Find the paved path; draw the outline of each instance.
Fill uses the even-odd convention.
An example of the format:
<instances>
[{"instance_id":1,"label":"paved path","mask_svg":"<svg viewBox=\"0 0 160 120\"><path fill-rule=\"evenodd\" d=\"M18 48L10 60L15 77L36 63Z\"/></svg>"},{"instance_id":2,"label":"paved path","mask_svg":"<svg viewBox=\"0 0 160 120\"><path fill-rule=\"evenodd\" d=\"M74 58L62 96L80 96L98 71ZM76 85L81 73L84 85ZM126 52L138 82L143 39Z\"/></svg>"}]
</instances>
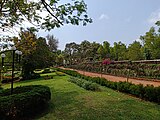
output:
<instances>
[{"instance_id":1,"label":"paved path","mask_svg":"<svg viewBox=\"0 0 160 120\"><path fill-rule=\"evenodd\" d=\"M115 76L102 74L89 72L78 70L67 68L61 68L64 69L74 70L81 74L83 74L87 76L96 77L102 77L108 80L117 82L120 81L127 81L127 78L123 77L119 77ZM133 79L129 78L129 80L128 81L135 84L142 84L146 86L147 85L151 85L156 86L154 87L160 86L160 80L158 81L159 80L152 81L154 80L150 81L152 80L147 80Z\"/></svg>"}]
</instances>

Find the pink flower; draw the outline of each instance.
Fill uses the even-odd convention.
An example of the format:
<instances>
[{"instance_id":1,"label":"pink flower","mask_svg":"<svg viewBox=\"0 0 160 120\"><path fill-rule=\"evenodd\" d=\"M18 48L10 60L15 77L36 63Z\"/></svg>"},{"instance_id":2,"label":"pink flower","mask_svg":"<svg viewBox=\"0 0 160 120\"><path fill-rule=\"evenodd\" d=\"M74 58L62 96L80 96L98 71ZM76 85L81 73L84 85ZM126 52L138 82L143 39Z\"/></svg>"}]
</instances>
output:
<instances>
[{"instance_id":1,"label":"pink flower","mask_svg":"<svg viewBox=\"0 0 160 120\"><path fill-rule=\"evenodd\" d=\"M110 59L106 59L102 61L102 64L104 65L108 64L107 65L111 63Z\"/></svg>"}]
</instances>

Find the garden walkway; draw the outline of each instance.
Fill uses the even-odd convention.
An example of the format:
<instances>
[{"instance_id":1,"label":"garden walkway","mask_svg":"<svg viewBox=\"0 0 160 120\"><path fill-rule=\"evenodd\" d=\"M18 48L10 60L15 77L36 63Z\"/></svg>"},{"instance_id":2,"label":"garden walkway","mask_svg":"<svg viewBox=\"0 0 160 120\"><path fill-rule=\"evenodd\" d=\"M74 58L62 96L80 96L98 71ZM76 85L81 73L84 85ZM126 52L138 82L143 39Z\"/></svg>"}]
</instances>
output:
<instances>
[{"instance_id":1,"label":"garden walkway","mask_svg":"<svg viewBox=\"0 0 160 120\"><path fill-rule=\"evenodd\" d=\"M120 81L127 81L127 78L123 77L119 77L110 75L95 73L89 72L73 69L60 67L63 69L74 70L81 74L83 74L87 76L96 77L102 77L108 80L117 82ZM148 79L144 80L146 79L140 79L136 78L138 79L129 78L128 81L135 84L142 84L146 86L147 85L151 85L156 86L154 87L160 86L160 79L159 81L157 80L146 80Z\"/></svg>"}]
</instances>

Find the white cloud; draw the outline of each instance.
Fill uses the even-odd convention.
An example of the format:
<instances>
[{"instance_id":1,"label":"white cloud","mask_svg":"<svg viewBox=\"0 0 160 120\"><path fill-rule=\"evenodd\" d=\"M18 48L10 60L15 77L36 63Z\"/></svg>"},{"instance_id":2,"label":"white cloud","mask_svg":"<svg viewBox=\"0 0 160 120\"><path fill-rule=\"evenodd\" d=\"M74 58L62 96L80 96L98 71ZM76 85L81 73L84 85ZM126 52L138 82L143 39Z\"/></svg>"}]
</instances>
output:
<instances>
[{"instance_id":1,"label":"white cloud","mask_svg":"<svg viewBox=\"0 0 160 120\"><path fill-rule=\"evenodd\" d=\"M101 14L99 18L99 20L109 20L110 19L108 15L104 14Z\"/></svg>"},{"instance_id":2,"label":"white cloud","mask_svg":"<svg viewBox=\"0 0 160 120\"><path fill-rule=\"evenodd\" d=\"M152 12L148 20L148 23L153 24L155 24L159 19L160 21L160 9L159 9L154 12Z\"/></svg>"}]
</instances>

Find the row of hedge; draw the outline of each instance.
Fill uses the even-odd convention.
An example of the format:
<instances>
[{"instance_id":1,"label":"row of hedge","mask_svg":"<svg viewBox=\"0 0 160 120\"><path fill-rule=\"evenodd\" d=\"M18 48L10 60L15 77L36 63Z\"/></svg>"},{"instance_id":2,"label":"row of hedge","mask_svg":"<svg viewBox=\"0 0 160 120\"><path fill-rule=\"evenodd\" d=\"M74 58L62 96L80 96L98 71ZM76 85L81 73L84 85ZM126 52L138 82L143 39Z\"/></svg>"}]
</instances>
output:
<instances>
[{"instance_id":1,"label":"row of hedge","mask_svg":"<svg viewBox=\"0 0 160 120\"><path fill-rule=\"evenodd\" d=\"M30 118L36 115L37 114L42 112L45 108L48 102L51 98L51 95L50 88L46 86L38 85L31 85L29 86L17 87L13 89L13 93L14 94L10 95L10 89L5 89L0 91L0 120L11 120L13 119L20 120L23 118Z\"/></svg>"},{"instance_id":2,"label":"row of hedge","mask_svg":"<svg viewBox=\"0 0 160 120\"><path fill-rule=\"evenodd\" d=\"M99 63L100 64L88 63L89 64L85 63L86 64L82 63L81 64L73 65L67 67L75 69L83 70L91 72L95 72L100 73L109 74L119 76L127 77L128 73L130 77L137 78L137 77L140 78L145 78L156 79L160 79L160 64L147 64L141 63L125 64L120 63L118 64L111 64L103 65ZM129 70L130 72L127 71Z\"/></svg>"},{"instance_id":3,"label":"row of hedge","mask_svg":"<svg viewBox=\"0 0 160 120\"><path fill-rule=\"evenodd\" d=\"M119 90L118 91L126 93L131 94L144 100L158 103L159 105L160 103L160 87L155 87L151 85L144 86L141 84L137 85L127 82L117 82L109 81L104 78L95 77L91 77L82 75L75 71L70 70L66 70L58 68L56 69L58 70L72 76L77 77L84 79L88 81L94 82L106 87L111 88L115 90Z\"/></svg>"},{"instance_id":4,"label":"row of hedge","mask_svg":"<svg viewBox=\"0 0 160 120\"><path fill-rule=\"evenodd\" d=\"M79 86L87 90L96 91L100 91L100 89L98 85L97 84L90 81L87 81L83 79L80 79L76 77L69 77L71 78L67 81L74 83Z\"/></svg>"}]
</instances>

